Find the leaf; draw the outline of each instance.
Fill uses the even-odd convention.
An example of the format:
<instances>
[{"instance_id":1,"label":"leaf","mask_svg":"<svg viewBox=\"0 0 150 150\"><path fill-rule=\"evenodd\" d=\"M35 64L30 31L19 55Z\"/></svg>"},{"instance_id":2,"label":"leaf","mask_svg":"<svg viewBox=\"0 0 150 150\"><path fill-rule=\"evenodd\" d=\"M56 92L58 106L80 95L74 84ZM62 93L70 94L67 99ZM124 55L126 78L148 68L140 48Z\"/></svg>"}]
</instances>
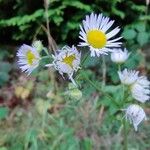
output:
<instances>
[{"instance_id":1,"label":"leaf","mask_svg":"<svg viewBox=\"0 0 150 150\"><path fill-rule=\"evenodd\" d=\"M0 119L5 119L8 115L9 109L6 107L0 107Z\"/></svg>"},{"instance_id":2,"label":"leaf","mask_svg":"<svg viewBox=\"0 0 150 150\"><path fill-rule=\"evenodd\" d=\"M6 83L9 79L9 77L8 73L4 72L0 72L0 86L1 86Z\"/></svg>"},{"instance_id":3,"label":"leaf","mask_svg":"<svg viewBox=\"0 0 150 150\"><path fill-rule=\"evenodd\" d=\"M122 19L126 18L125 17L125 15L124 11L123 11L116 9L116 5L115 7L112 7L112 12L116 15L120 17Z\"/></svg>"},{"instance_id":4,"label":"leaf","mask_svg":"<svg viewBox=\"0 0 150 150\"><path fill-rule=\"evenodd\" d=\"M146 29L145 23L143 22L141 22L134 25L134 26L136 30L140 32L144 32Z\"/></svg>"},{"instance_id":5,"label":"leaf","mask_svg":"<svg viewBox=\"0 0 150 150\"><path fill-rule=\"evenodd\" d=\"M148 42L148 37L149 39L148 33L144 32L140 32L139 34L138 32L137 39L138 43L142 46Z\"/></svg>"},{"instance_id":6,"label":"leaf","mask_svg":"<svg viewBox=\"0 0 150 150\"><path fill-rule=\"evenodd\" d=\"M71 0L66 0L68 1L64 1L63 4L63 5L67 6L65 5L70 6L72 6L79 9L88 11L89 13L91 11L91 7L90 6L83 3L79 1L75 1L75 0L72 2L69 1Z\"/></svg>"},{"instance_id":7,"label":"leaf","mask_svg":"<svg viewBox=\"0 0 150 150\"><path fill-rule=\"evenodd\" d=\"M83 143L83 149L86 150L92 150L92 140L89 138L84 138Z\"/></svg>"},{"instance_id":8,"label":"leaf","mask_svg":"<svg viewBox=\"0 0 150 150\"><path fill-rule=\"evenodd\" d=\"M5 147L0 147L0 150L9 150Z\"/></svg>"},{"instance_id":9,"label":"leaf","mask_svg":"<svg viewBox=\"0 0 150 150\"><path fill-rule=\"evenodd\" d=\"M37 18L43 16L44 14L44 10L42 9L40 9L34 12L34 13L30 15L18 16L12 18L6 19L4 19L0 20L0 25L3 26L19 26L27 24L27 23L36 21Z\"/></svg>"},{"instance_id":10,"label":"leaf","mask_svg":"<svg viewBox=\"0 0 150 150\"><path fill-rule=\"evenodd\" d=\"M11 69L11 64L7 62L0 62L0 70L1 72L5 72L8 73Z\"/></svg>"},{"instance_id":11,"label":"leaf","mask_svg":"<svg viewBox=\"0 0 150 150\"><path fill-rule=\"evenodd\" d=\"M137 11L140 12L145 12L146 8L146 6L142 5L137 5L134 3L132 3L131 6L132 9Z\"/></svg>"},{"instance_id":12,"label":"leaf","mask_svg":"<svg viewBox=\"0 0 150 150\"><path fill-rule=\"evenodd\" d=\"M125 39L130 40L135 38L136 36L136 31L133 29L125 29L122 35Z\"/></svg>"}]
</instances>

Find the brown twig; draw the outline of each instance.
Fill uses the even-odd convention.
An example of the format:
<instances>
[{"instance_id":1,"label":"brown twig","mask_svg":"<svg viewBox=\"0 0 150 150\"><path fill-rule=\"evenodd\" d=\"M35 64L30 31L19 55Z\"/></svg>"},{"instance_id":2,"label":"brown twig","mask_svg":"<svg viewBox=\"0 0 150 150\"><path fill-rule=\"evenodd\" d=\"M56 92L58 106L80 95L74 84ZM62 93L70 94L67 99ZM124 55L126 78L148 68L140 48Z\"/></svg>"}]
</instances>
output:
<instances>
[{"instance_id":1,"label":"brown twig","mask_svg":"<svg viewBox=\"0 0 150 150\"><path fill-rule=\"evenodd\" d=\"M44 0L45 15L46 19L46 29L45 26L42 25L42 27L46 33L47 35L48 43L48 47L49 49L54 51L54 54L56 49L57 49L57 45L55 41L52 37L50 32L49 21L50 23L49 18L48 11L49 7L49 3L48 0Z\"/></svg>"}]
</instances>

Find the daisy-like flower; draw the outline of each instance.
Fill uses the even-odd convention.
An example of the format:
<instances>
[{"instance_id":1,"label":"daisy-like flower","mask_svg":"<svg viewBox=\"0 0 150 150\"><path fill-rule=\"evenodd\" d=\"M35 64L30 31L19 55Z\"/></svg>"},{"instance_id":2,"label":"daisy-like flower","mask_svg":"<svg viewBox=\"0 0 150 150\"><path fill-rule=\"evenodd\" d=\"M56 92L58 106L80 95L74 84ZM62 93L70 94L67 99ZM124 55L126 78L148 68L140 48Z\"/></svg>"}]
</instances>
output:
<instances>
[{"instance_id":1,"label":"daisy-like flower","mask_svg":"<svg viewBox=\"0 0 150 150\"><path fill-rule=\"evenodd\" d=\"M112 49L110 48L116 47L120 47L121 42L118 42L119 38L120 39L122 38L120 37L113 39L112 39L120 30L120 28L118 27L110 31L108 31L112 26L114 22L115 21L110 20L109 17L105 17L101 14L97 15L98 14L91 13L91 15L89 16L87 15L85 19L84 21L83 19L83 26L80 26L81 31L80 31L79 35L80 34L79 38L84 41L79 43L79 46L89 46L91 52L91 56L93 56L93 57L97 55L98 57L102 54L106 54L106 56L108 52L112 52Z\"/></svg>"},{"instance_id":2,"label":"daisy-like flower","mask_svg":"<svg viewBox=\"0 0 150 150\"><path fill-rule=\"evenodd\" d=\"M150 81L148 81L148 79L144 76L140 76L137 80L131 87L131 91L133 98L143 103L149 100L150 100Z\"/></svg>"},{"instance_id":3,"label":"daisy-like flower","mask_svg":"<svg viewBox=\"0 0 150 150\"><path fill-rule=\"evenodd\" d=\"M121 49L113 49L113 52L111 54L111 60L115 63L120 64L125 62L128 58L130 54L130 52L129 54L127 50L125 47L124 51Z\"/></svg>"},{"instance_id":4,"label":"daisy-like flower","mask_svg":"<svg viewBox=\"0 0 150 150\"><path fill-rule=\"evenodd\" d=\"M80 68L79 65L80 65L81 53L79 53L75 46L69 47L70 46L65 46L60 50L58 50L58 54L53 55L53 59L54 59L52 64L45 65L48 67L54 66L55 69L59 71L59 73L63 76L64 73L68 75L69 79L73 82L72 83L76 85L75 80L74 82L73 76L74 72L75 72Z\"/></svg>"},{"instance_id":5,"label":"daisy-like flower","mask_svg":"<svg viewBox=\"0 0 150 150\"><path fill-rule=\"evenodd\" d=\"M128 109L125 109L125 115L126 119L128 119L129 120L131 124L133 124L135 131L137 131L138 127L138 126L142 121L147 119L146 116L145 112L144 111L139 105L131 104L131 105L126 108Z\"/></svg>"},{"instance_id":6,"label":"daisy-like flower","mask_svg":"<svg viewBox=\"0 0 150 150\"><path fill-rule=\"evenodd\" d=\"M38 52L35 47L32 47L28 45L24 44L20 47L20 48L17 53L18 58L18 62L19 66L20 67L22 71L26 72L28 75L31 74L31 73L39 64L40 57Z\"/></svg>"},{"instance_id":7,"label":"daisy-like flower","mask_svg":"<svg viewBox=\"0 0 150 150\"><path fill-rule=\"evenodd\" d=\"M138 101L143 103L149 100L150 100L150 82L147 78L146 76L139 76L139 72L134 70L129 70L125 69L122 71L118 71L119 77L121 81L121 83L129 86L131 91L132 97Z\"/></svg>"},{"instance_id":8,"label":"daisy-like flower","mask_svg":"<svg viewBox=\"0 0 150 150\"><path fill-rule=\"evenodd\" d=\"M118 74L122 84L129 85L133 85L131 84L135 83L138 78L138 76L139 72L137 71L124 69L123 71L118 71Z\"/></svg>"}]
</instances>

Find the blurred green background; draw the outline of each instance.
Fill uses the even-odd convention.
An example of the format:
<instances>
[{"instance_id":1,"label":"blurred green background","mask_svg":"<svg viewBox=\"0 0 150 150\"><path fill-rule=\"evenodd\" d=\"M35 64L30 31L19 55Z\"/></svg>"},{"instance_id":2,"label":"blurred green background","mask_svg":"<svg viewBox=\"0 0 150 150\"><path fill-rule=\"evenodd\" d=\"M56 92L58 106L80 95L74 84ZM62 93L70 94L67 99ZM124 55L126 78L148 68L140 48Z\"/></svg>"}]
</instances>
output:
<instances>
[{"instance_id":1,"label":"blurred green background","mask_svg":"<svg viewBox=\"0 0 150 150\"><path fill-rule=\"evenodd\" d=\"M122 116L118 115L118 108L109 100L88 83L83 81L84 75L85 74L98 85L102 80L102 63L101 58L88 58L85 64L86 70L79 74L78 81L81 85L81 89L71 89L72 85L62 79L58 73L53 70L48 70L39 68L31 77L28 77L18 69L16 62L16 51L22 43L30 44L35 40L41 40L45 48L48 45L47 36L44 30L46 24L44 4L44 0L0 0L0 150L81 150L121 150L123 141L122 136L122 128L121 124ZM124 66L132 69L137 68L143 74L147 73L148 79L150 74L150 19L149 0L60 0L49 0L49 5L48 14L50 22L50 28L51 34L58 45L77 45L79 41L79 26L86 15L92 12L101 13L115 20L115 26L120 26L123 45L131 52L131 56ZM150 136L150 122L146 121L140 128L140 132L135 133L131 126L128 139L129 141L129 150L150 150L150 144L149 140ZM107 74L106 82L109 86L102 90L107 92L119 102L121 94L118 93L120 89L118 85L117 67L109 61L111 57L107 56ZM148 115L150 114L149 104L147 104L145 110ZM83 48L83 53L87 52Z\"/></svg>"}]
</instances>

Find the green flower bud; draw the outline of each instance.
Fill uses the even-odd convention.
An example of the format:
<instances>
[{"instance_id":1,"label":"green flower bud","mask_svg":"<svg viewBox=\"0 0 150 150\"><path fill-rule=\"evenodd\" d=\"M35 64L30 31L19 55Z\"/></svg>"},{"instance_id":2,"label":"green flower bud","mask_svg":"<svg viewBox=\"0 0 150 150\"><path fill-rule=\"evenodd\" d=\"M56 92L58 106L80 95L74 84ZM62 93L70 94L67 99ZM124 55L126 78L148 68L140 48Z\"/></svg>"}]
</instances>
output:
<instances>
[{"instance_id":1,"label":"green flower bud","mask_svg":"<svg viewBox=\"0 0 150 150\"><path fill-rule=\"evenodd\" d=\"M37 40L33 42L32 45L32 46L36 48L39 53L42 51L43 47L43 45L41 41L39 40Z\"/></svg>"}]
</instances>

